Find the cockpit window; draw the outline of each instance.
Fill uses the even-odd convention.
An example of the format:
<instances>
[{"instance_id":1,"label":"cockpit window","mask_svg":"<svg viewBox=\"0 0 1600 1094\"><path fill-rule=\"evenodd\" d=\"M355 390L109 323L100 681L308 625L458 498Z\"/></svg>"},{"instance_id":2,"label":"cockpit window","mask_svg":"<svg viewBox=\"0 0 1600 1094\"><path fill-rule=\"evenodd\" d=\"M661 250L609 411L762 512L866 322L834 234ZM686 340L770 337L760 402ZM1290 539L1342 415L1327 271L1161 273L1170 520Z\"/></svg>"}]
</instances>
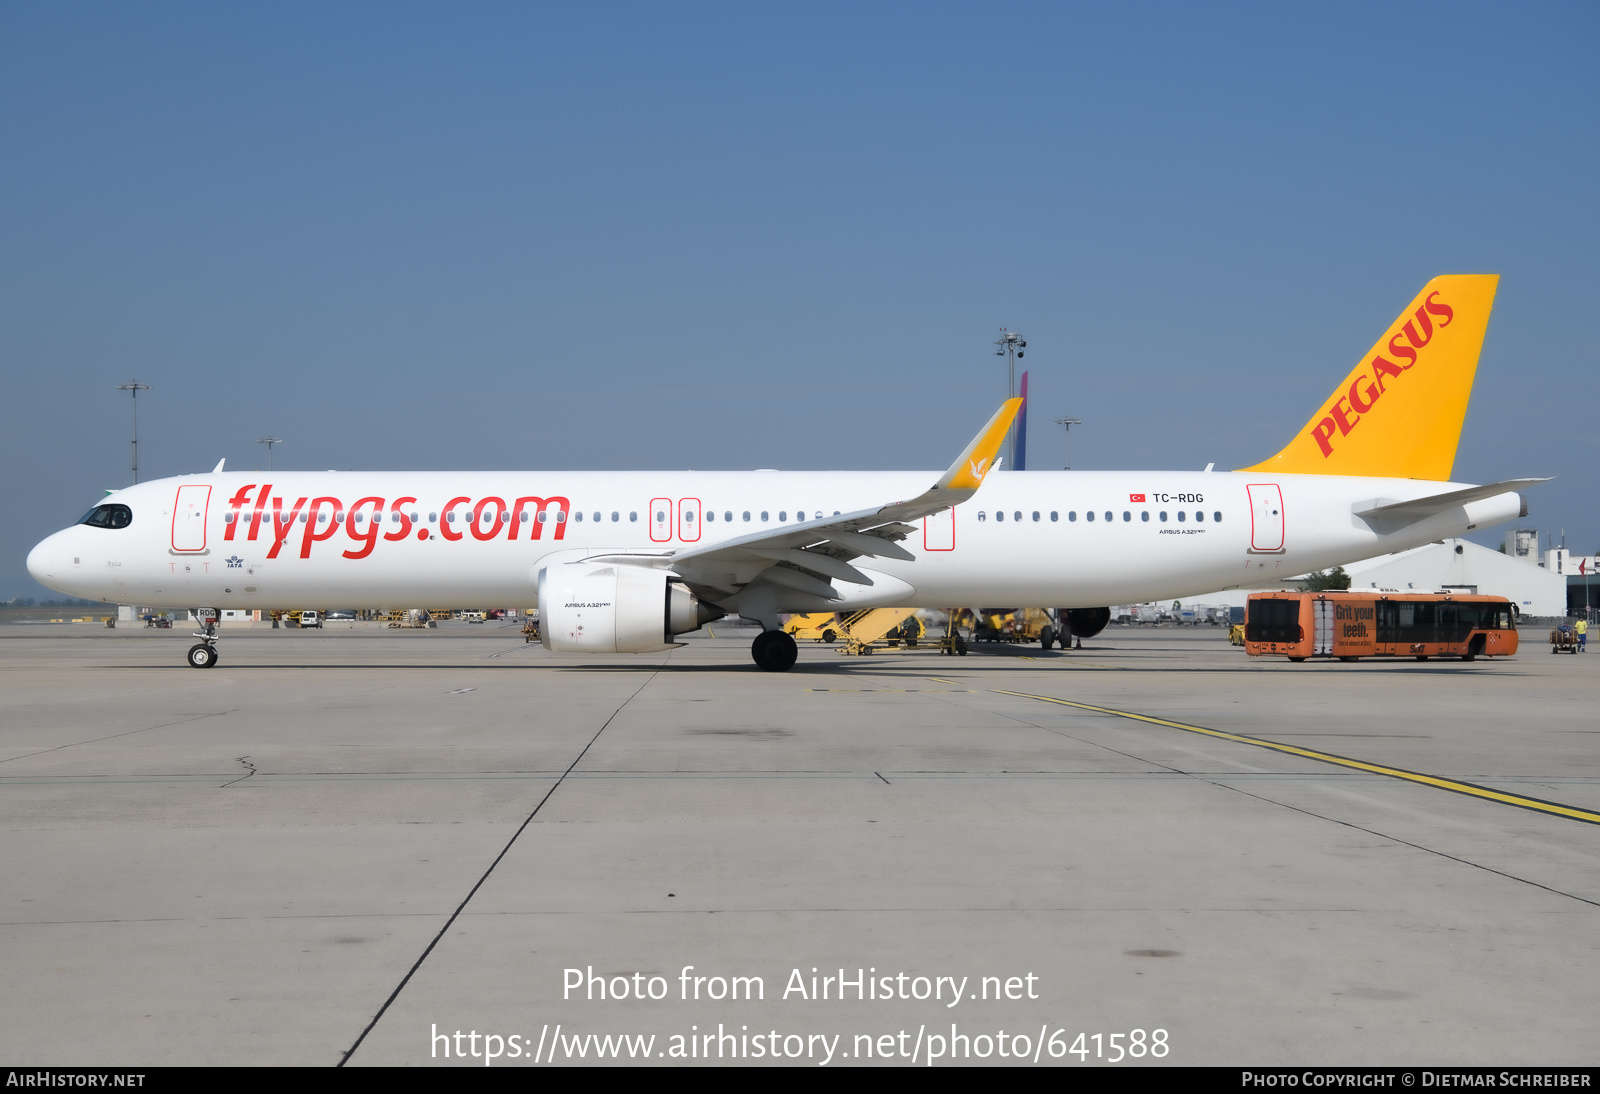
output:
<instances>
[{"instance_id":1,"label":"cockpit window","mask_svg":"<svg viewBox=\"0 0 1600 1094\"><path fill-rule=\"evenodd\" d=\"M120 529L129 526L132 520L131 508L122 504L104 504L96 507L87 513L78 523L91 526L112 529Z\"/></svg>"}]
</instances>

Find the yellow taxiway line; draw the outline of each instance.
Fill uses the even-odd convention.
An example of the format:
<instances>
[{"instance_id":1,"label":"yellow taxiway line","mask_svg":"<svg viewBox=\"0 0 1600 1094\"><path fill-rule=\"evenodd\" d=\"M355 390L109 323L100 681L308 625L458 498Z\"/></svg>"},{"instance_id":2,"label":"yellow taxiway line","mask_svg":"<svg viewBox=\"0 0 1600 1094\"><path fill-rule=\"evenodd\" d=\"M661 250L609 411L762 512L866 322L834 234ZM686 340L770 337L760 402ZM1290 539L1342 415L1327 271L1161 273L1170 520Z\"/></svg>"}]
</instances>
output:
<instances>
[{"instance_id":1,"label":"yellow taxiway line","mask_svg":"<svg viewBox=\"0 0 1600 1094\"><path fill-rule=\"evenodd\" d=\"M1426 774L1250 736L1192 725L1167 719L1041 695L996 689L996 693L1020 697L1143 722L1252 746L1352 769L1446 790L1455 793L1592 824L1600 824L1600 813L1555 802L1508 793L1471 783Z\"/></svg>"}]
</instances>

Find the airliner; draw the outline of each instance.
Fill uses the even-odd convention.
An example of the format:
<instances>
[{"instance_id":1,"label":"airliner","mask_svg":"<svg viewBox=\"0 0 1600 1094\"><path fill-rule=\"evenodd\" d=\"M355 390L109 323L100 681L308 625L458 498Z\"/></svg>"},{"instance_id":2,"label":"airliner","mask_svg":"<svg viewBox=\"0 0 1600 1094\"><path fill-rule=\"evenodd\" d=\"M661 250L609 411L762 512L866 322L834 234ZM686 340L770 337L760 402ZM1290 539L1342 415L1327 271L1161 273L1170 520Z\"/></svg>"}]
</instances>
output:
<instances>
[{"instance_id":1,"label":"airliner","mask_svg":"<svg viewBox=\"0 0 1600 1094\"><path fill-rule=\"evenodd\" d=\"M1091 637L1107 624L1110 604L1161 600L1272 581L1408 548L1526 515L1521 489L1544 479L1514 479L1478 486L1449 480L1498 280L1495 275L1445 275L1429 282L1280 453L1238 471L994 472L1000 445L1022 401L1004 403L942 475L929 472L225 472L159 479L109 493L77 523L37 544L26 562L36 580L66 594L117 603L192 608L203 628L186 659L198 669L216 665L219 610L329 603L372 608L426 604L478 605L537 602L547 650L584 655L667 650L682 635L730 612L761 623L750 652L760 669L785 672L797 661L796 643L781 630L781 614L887 606L1052 605L1077 637Z\"/></svg>"}]
</instances>

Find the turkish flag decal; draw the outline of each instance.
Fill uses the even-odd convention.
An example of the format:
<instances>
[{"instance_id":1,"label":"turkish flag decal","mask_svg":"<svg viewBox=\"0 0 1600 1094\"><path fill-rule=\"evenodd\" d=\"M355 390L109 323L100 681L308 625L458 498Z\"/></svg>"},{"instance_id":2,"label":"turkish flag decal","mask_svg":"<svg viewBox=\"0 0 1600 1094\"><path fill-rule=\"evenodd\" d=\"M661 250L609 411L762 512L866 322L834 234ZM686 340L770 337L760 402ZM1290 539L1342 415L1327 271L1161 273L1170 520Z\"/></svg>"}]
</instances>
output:
<instances>
[{"instance_id":1,"label":"turkish flag decal","mask_svg":"<svg viewBox=\"0 0 1600 1094\"><path fill-rule=\"evenodd\" d=\"M1129 499L1131 503L1144 503L1146 499L1144 494L1130 494Z\"/></svg>"}]
</instances>

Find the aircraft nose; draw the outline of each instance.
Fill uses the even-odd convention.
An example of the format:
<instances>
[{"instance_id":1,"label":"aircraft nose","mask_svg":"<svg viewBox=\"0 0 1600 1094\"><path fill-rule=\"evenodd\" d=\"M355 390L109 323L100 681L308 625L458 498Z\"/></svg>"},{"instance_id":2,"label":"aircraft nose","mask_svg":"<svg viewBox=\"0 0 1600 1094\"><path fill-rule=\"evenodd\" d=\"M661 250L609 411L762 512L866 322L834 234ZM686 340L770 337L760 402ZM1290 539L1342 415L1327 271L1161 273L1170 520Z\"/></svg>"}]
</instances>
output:
<instances>
[{"instance_id":1,"label":"aircraft nose","mask_svg":"<svg viewBox=\"0 0 1600 1094\"><path fill-rule=\"evenodd\" d=\"M56 546L57 535L52 535L39 543L31 550L27 558L27 569L31 576L42 584L47 584L52 580L55 568L55 560L58 554Z\"/></svg>"}]
</instances>

